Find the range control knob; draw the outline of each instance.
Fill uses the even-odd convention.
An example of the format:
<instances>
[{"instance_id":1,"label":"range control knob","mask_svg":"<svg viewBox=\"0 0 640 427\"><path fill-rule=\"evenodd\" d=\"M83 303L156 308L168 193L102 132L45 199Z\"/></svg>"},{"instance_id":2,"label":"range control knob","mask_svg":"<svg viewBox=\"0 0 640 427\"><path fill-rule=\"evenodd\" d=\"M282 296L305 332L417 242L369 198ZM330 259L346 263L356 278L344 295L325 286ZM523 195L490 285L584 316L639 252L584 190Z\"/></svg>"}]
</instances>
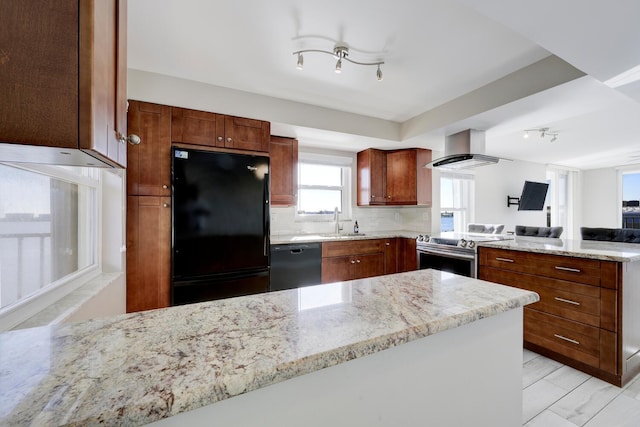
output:
<instances>
[{"instance_id":1,"label":"range control knob","mask_svg":"<svg viewBox=\"0 0 640 427\"><path fill-rule=\"evenodd\" d=\"M460 239L458 242L458 246L463 248L467 246L467 241L464 239Z\"/></svg>"},{"instance_id":2,"label":"range control knob","mask_svg":"<svg viewBox=\"0 0 640 427\"><path fill-rule=\"evenodd\" d=\"M475 248L476 244L476 242L472 240L468 242L467 245L468 248Z\"/></svg>"}]
</instances>

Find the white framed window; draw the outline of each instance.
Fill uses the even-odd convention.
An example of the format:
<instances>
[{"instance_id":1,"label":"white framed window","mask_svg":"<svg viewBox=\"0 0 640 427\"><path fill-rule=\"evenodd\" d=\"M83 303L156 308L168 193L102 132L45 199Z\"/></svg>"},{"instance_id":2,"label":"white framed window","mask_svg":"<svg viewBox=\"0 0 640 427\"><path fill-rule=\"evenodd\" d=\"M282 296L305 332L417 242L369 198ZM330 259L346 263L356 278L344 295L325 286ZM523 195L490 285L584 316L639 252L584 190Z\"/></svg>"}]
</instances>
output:
<instances>
[{"instance_id":1,"label":"white framed window","mask_svg":"<svg viewBox=\"0 0 640 427\"><path fill-rule=\"evenodd\" d=\"M341 219L349 219L351 215L351 168L352 158L348 157L325 155L310 153L300 153L298 165L298 192L296 212L296 218L300 220L333 220L334 211L337 207Z\"/></svg>"},{"instance_id":2,"label":"white framed window","mask_svg":"<svg viewBox=\"0 0 640 427\"><path fill-rule=\"evenodd\" d=\"M545 207L547 215L546 223L550 226L562 226L564 230L564 237L569 239L573 238L574 196L576 193L576 181L577 171L561 167L549 166L546 172L546 177L549 184L549 188L545 202Z\"/></svg>"},{"instance_id":3,"label":"white framed window","mask_svg":"<svg viewBox=\"0 0 640 427\"><path fill-rule=\"evenodd\" d=\"M468 223L473 222L474 191L475 187L474 175L455 172L441 172L440 177L440 182L441 232L451 231L460 232L465 232Z\"/></svg>"},{"instance_id":4,"label":"white framed window","mask_svg":"<svg viewBox=\"0 0 640 427\"><path fill-rule=\"evenodd\" d=\"M24 320L100 273L100 227L101 169L81 167L0 163L0 325L7 329Z\"/></svg>"},{"instance_id":5,"label":"white framed window","mask_svg":"<svg viewBox=\"0 0 640 427\"><path fill-rule=\"evenodd\" d=\"M622 171L622 228L629 228L640 229L640 171L636 170L631 171Z\"/></svg>"}]
</instances>

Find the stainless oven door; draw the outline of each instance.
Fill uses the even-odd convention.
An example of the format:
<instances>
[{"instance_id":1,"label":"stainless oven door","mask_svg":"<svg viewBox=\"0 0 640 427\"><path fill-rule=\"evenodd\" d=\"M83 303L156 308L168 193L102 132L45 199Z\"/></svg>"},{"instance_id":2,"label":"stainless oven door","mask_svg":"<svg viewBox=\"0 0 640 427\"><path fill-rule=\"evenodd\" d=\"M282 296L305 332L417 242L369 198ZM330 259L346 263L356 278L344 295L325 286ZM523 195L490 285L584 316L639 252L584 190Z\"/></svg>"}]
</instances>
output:
<instances>
[{"instance_id":1,"label":"stainless oven door","mask_svg":"<svg viewBox=\"0 0 640 427\"><path fill-rule=\"evenodd\" d=\"M476 277L476 258L475 251L462 251L457 248L439 248L422 247L417 249L418 265L420 269L425 269L429 268L461 275L474 278Z\"/></svg>"}]
</instances>

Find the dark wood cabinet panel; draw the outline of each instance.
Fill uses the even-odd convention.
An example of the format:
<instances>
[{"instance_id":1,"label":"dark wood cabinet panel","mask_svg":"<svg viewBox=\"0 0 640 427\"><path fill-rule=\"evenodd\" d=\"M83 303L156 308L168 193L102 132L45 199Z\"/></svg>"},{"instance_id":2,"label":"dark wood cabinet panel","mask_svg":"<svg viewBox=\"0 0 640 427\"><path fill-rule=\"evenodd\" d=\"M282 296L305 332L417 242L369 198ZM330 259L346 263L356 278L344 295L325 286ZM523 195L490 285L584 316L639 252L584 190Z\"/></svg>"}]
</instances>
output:
<instances>
[{"instance_id":1,"label":"dark wood cabinet panel","mask_svg":"<svg viewBox=\"0 0 640 427\"><path fill-rule=\"evenodd\" d=\"M416 270L418 269L417 263L416 240L413 238L398 238L398 272L404 272Z\"/></svg>"},{"instance_id":2,"label":"dark wood cabinet panel","mask_svg":"<svg viewBox=\"0 0 640 427\"><path fill-rule=\"evenodd\" d=\"M40 163L49 159L62 164L90 165L95 159L108 165L127 167L127 144L120 141L119 134L126 135L126 0L48 1L34 3L15 0L0 1L0 15L4 18L0 30L0 44L6 61L2 62L3 76L0 80L0 91L4 99L12 101L0 103L0 142L72 149L84 152L90 155L69 156L65 159L49 152L44 155L32 150L24 150L25 156L22 160Z\"/></svg>"},{"instance_id":3,"label":"dark wood cabinet panel","mask_svg":"<svg viewBox=\"0 0 640 427\"><path fill-rule=\"evenodd\" d=\"M336 242L323 242L322 247L322 275L321 279L322 283L328 283L339 281L351 280L385 274L385 240L381 239L359 240Z\"/></svg>"},{"instance_id":4,"label":"dark wood cabinet panel","mask_svg":"<svg viewBox=\"0 0 640 427\"><path fill-rule=\"evenodd\" d=\"M225 116L225 147L240 150L269 152L270 128L270 123L263 121L238 117L229 116Z\"/></svg>"},{"instance_id":5,"label":"dark wood cabinet panel","mask_svg":"<svg viewBox=\"0 0 640 427\"><path fill-rule=\"evenodd\" d=\"M338 257L328 257L322 259L321 272L321 283L329 283L341 281L351 280L352 274L352 260L350 256L340 256Z\"/></svg>"},{"instance_id":6,"label":"dark wood cabinet panel","mask_svg":"<svg viewBox=\"0 0 640 427\"><path fill-rule=\"evenodd\" d=\"M624 342L635 334L633 326L623 330L621 323L622 297L622 276L620 263L593 259L494 248L480 247L478 253L480 279L534 291L540 295L540 301L525 308L524 343L526 347L619 386L629 379L639 368L625 365L620 350L633 345L634 338Z\"/></svg>"},{"instance_id":7,"label":"dark wood cabinet panel","mask_svg":"<svg viewBox=\"0 0 640 427\"><path fill-rule=\"evenodd\" d=\"M224 135L225 129L224 116L215 113L172 107L171 138L173 142L201 145L213 147L224 147Z\"/></svg>"},{"instance_id":8,"label":"dark wood cabinet panel","mask_svg":"<svg viewBox=\"0 0 640 427\"><path fill-rule=\"evenodd\" d=\"M170 272L171 220L170 197L136 196L127 196L127 312L146 310L166 307L170 306Z\"/></svg>"},{"instance_id":9,"label":"dark wood cabinet panel","mask_svg":"<svg viewBox=\"0 0 640 427\"><path fill-rule=\"evenodd\" d=\"M357 279L378 276L385 274L385 257L383 253L376 253L378 254L359 255L355 256L353 279Z\"/></svg>"},{"instance_id":10,"label":"dark wood cabinet panel","mask_svg":"<svg viewBox=\"0 0 640 427\"><path fill-rule=\"evenodd\" d=\"M129 132L133 133L139 136L143 142L137 145L128 145L127 195L171 196L171 108L167 106L137 101L130 101L128 115Z\"/></svg>"},{"instance_id":11,"label":"dark wood cabinet panel","mask_svg":"<svg viewBox=\"0 0 640 427\"><path fill-rule=\"evenodd\" d=\"M297 202L297 187L298 141L293 138L288 138L271 136L269 150L271 174L270 175L271 183L270 187L271 193L271 206L294 206Z\"/></svg>"},{"instance_id":12,"label":"dark wood cabinet panel","mask_svg":"<svg viewBox=\"0 0 640 427\"><path fill-rule=\"evenodd\" d=\"M395 238L390 239L385 239L385 259L384 274L393 274L398 272L398 247L399 239Z\"/></svg>"},{"instance_id":13,"label":"dark wood cabinet panel","mask_svg":"<svg viewBox=\"0 0 640 427\"><path fill-rule=\"evenodd\" d=\"M368 149L357 153L357 206L376 205L384 205L386 198L386 155L385 151L376 149Z\"/></svg>"},{"instance_id":14,"label":"dark wood cabinet panel","mask_svg":"<svg viewBox=\"0 0 640 427\"><path fill-rule=\"evenodd\" d=\"M357 153L357 206L386 205L431 205L432 201L431 179L431 169L422 167L431 160L431 150L419 149L386 150L368 149Z\"/></svg>"},{"instance_id":15,"label":"dark wood cabinet panel","mask_svg":"<svg viewBox=\"0 0 640 427\"><path fill-rule=\"evenodd\" d=\"M388 152L386 156L386 160L387 204L413 205L417 204L417 185L416 150L400 150Z\"/></svg>"},{"instance_id":16,"label":"dark wood cabinet panel","mask_svg":"<svg viewBox=\"0 0 640 427\"><path fill-rule=\"evenodd\" d=\"M269 152L270 122L230 116L209 112L172 107L172 124L171 137L173 142L247 151Z\"/></svg>"}]
</instances>

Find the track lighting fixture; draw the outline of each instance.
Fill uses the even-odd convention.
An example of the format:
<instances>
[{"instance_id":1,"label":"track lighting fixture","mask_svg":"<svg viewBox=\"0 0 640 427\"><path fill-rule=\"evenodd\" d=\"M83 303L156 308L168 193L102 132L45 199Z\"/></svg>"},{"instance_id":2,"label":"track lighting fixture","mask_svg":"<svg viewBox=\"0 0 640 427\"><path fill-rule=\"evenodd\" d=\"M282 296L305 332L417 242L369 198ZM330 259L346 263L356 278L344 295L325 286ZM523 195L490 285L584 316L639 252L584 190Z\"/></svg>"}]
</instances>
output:
<instances>
[{"instance_id":1,"label":"track lighting fixture","mask_svg":"<svg viewBox=\"0 0 640 427\"><path fill-rule=\"evenodd\" d=\"M528 140L529 136L529 132L539 132L539 135L540 139L545 139L543 138L548 137L550 138L550 142L555 142L558 138L559 133L557 132L550 131L550 129L545 127L545 128L532 129L528 129L524 130L523 138Z\"/></svg>"},{"instance_id":2,"label":"track lighting fixture","mask_svg":"<svg viewBox=\"0 0 640 427\"><path fill-rule=\"evenodd\" d=\"M303 53L314 52L328 54L334 56L337 60L335 68L335 72L339 74L342 72L342 59L354 64L368 66L377 66L376 77L377 81L383 81L383 76L381 68L385 61L369 62L362 62L351 59L348 57L349 53L349 47L343 44L338 44L334 46L333 51L329 51L314 49L306 49L293 52L294 55L297 55L297 62L296 67L299 69L303 69Z\"/></svg>"}]
</instances>

